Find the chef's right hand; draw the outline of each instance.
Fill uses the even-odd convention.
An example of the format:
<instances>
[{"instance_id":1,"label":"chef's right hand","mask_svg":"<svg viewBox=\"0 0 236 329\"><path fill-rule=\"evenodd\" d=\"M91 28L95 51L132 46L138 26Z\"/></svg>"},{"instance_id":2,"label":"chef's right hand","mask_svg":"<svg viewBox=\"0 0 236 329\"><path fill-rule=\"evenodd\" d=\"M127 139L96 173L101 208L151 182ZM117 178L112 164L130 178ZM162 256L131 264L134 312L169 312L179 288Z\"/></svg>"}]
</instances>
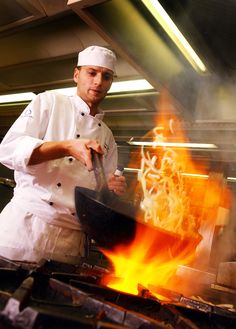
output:
<instances>
[{"instance_id":1,"label":"chef's right hand","mask_svg":"<svg viewBox=\"0 0 236 329\"><path fill-rule=\"evenodd\" d=\"M67 156L72 156L85 165L89 171L93 170L92 162L91 149L98 153L103 154L102 149L100 145L96 140L88 139L71 139L73 140L57 141L45 141L40 145L34 149L28 162L28 165L35 165L43 162L60 158Z\"/></svg>"},{"instance_id":2,"label":"chef's right hand","mask_svg":"<svg viewBox=\"0 0 236 329\"><path fill-rule=\"evenodd\" d=\"M96 140L88 139L82 139L76 140L78 139L74 140L71 140L67 141L67 147L68 155L72 156L85 165L86 167L89 171L93 170L92 159L91 153L91 149L100 154L103 154L103 151L100 145Z\"/></svg>"}]
</instances>

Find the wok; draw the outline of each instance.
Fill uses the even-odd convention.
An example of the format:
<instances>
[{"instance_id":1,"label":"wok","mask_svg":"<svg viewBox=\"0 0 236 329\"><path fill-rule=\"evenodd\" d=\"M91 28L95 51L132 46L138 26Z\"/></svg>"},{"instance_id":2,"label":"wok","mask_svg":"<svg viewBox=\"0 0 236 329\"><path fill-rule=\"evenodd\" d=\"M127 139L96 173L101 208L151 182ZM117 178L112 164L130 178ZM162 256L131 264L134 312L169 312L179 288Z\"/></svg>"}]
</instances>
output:
<instances>
[{"instance_id":1,"label":"wok","mask_svg":"<svg viewBox=\"0 0 236 329\"><path fill-rule=\"evenodd\" d=\"M135 218L135 213L128 204L122 201L112 193L104 190L100 192L81 187L75 187L75 198L76 212L83 230L87 233L89 237L96 241L99 246L104 248L111 249L120 244L125 244L129 243L134 239L136 230L136 221L132 218Z\"/></svg>"},{"instance_id":2,"label":"wok","mask_svg":"<svg viewBox=\"0 0 236 329\"><path fill-rule=\"evenodd\" d=\"M183 238L178 234L153 226L137 221L136 218L138 211L129 203L121 200L109 191L103 191L99 192L76 186L75 191L75 198L76 212L82 227L89 237L95 241L99 247L104 248L109 250L113 250L119 246L128 246L136 239L141 243L145 242L147 244L142 247L146 249L146 259L150 259L161 253L162 260L166 261L181 254L187 256L198 244L201 239Z\"/></svg>"},{"instance_id":3,"label":"wok","mask_svg":"<svg viewBox=\"0 0 236 329\"><path fill-rule=\"evenodd\" d=\"M147 252L151 257L161 251L165 253L165 258L169 258L177 255L181 252L198 245L200 239L184 238L175 233L168 231L137 221L138 213L140 209L135 208L133 204L122 200L107 188L104 174L100 159L94 160L94 170L97 182L97 191L91 190L83 187L75 186L75 200L76 214L84 232L101 247L110 250L122 245L127 245L134 241L137 237L142 239L142 236L146 236L150 242Z\"/></svg>"}]
</instances>

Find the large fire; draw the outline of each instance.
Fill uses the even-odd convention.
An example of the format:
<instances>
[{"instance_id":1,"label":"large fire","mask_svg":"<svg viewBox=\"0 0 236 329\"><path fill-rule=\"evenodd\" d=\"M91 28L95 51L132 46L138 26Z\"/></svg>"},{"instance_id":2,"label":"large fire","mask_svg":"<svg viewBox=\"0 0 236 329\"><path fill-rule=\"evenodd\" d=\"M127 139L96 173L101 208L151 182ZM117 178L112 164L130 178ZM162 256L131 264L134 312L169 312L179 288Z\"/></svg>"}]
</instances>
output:
<instances>
[{"instance_id":1,"label":"large fire","mask_svg":"<svg viewBox=\"0 0 236 329\"><path fill-rule=\"evenodd\" d=\"M110 287L118 290L138 295L138 287L161 286L177 290L172 281L179 265L189 265L194 262L197 248L202 237L198 230L201 225L199 207L203 201L206 182L199 184L199 178L194 178L194 174L204 173L196 169L186 148L171 147L168 142L186 143L187 141L179 122L176 117L163 115L159 115L157 119L157 126L144 138L152 138L153 147L142 146L138 177L141 210L137 220L137 230L135 240L128 246L120 245L114 251L102 250L114 266L114 273L106 277L104 283ZM163 113L163 107L170 106L170 98L165 91L161 96L159 113ZM186 172L192 174L191 178L185 175ZM212 194L210 199L216 197Z\"/></svg>"}]
</instances>

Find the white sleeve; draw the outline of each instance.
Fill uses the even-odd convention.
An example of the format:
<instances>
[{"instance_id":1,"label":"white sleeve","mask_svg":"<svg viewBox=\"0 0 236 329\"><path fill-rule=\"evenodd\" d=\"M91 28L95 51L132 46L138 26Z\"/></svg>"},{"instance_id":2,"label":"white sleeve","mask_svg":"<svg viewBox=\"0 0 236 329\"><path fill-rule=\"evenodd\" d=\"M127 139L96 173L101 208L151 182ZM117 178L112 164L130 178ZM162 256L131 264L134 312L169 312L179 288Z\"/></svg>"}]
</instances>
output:
<instances>
[{"instance_id":1,"label":"white sleeve","mask_svg":"<svg viewBox=\"0 0 236 329\"><path fill-rule=\"evenodd\" d=\"M29 173L35 170L34 166L27 166L28 162L33 151L36 148L44 142L43 139L45 132L47 128L49 113L49 107L47 99L44 94L39 94L26 108L19 117L14 123L5 136L0 146L0 162L9 168L18 171L28 172Z\"/></svg>"}]
</instances>

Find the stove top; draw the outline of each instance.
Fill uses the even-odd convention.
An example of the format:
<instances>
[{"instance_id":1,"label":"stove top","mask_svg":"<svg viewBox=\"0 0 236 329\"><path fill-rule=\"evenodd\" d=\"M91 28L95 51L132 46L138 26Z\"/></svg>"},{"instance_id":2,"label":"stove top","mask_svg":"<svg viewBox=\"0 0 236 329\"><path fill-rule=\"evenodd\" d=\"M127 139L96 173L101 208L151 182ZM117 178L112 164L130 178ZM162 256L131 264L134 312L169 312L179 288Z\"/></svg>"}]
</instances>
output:
<instances>
[{"instance_id":1,"label":"stove top","mask_svg":"<svg viewBox=\"0 0 236 329\"><path fill-rule=\"evenodd\" d=\"M39 264L14 263L4 259L0 259L0 329L37 329L92 328L121 329L128 328L143 329L168 328L187 329L208 328L220 329L236 327L236 312L216 305L212 303L187 297L161 287L147 287L139 286L139 292L137 296L117 291L102 285L101 280L108 268L83 261L77 266L59 263L43 259ZM210 294L216 300L218 295L222 296L223 291L219 291L215 288L206 290L205 296L210 301ZM228 301L236 306L236 293L227 291L227 296L224 301ZM170 299L164 302L155 297L155 291Z\"/></svg>"}]
</instances>

